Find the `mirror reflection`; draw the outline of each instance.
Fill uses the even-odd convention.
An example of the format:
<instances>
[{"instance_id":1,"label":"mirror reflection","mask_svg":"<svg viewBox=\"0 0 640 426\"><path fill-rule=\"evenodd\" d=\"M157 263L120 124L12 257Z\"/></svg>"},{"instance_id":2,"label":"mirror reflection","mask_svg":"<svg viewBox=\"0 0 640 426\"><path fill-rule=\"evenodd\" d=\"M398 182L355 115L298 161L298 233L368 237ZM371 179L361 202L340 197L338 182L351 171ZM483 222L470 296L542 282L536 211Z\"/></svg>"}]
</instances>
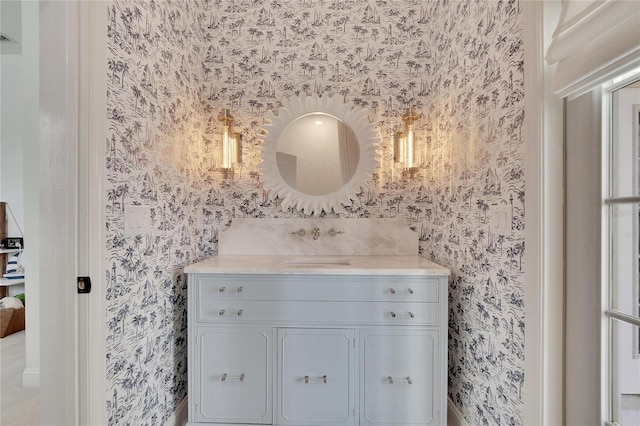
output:
<instances>
[{"instance_id":1,"label":"mirror reflection","mask_svg":"<svg viewBox=\"0 0 640 426\"><path fill-rule=\"evenodd\" d=\"M337 191L350 181L357 169L360 155L358 140L352 129L344 122L336 117L325 113L315 112L298 118L285 128L280 137L277 144L276 160L279 173L284 181L291 187L307 195L326 195Z\"/></svg>"}]
</instances>

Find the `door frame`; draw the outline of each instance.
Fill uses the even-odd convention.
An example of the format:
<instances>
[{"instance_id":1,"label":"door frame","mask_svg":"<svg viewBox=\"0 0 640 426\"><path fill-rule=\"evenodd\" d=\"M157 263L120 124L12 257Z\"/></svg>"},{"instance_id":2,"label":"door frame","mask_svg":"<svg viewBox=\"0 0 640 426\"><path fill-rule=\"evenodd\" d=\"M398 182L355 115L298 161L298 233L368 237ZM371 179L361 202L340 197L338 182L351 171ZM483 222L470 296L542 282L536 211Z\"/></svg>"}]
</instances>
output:
<instances>
[{"instance_id":1,"label":"door frame","mask_svg":"<svg viewBox=\"0 0 640 426\"><path fill-rule=\"evenodd\" d=\"M106 50L106 36L100 14L107 14L104 2L65 2L43 1L40 7L41 49L41 68L51 74L41 80L41 113L50 134L41 140L42 167L40 216L43 241L57 241L41 247L41 276L50 281L41 286L42 314L42 364L43 418L58 419L61 424L100 424L105 421L104 308L103 261L104 257L103 200L104 162L100 160L105 116L100 109L106 106L105 73L94 72ZM558 279L558 251L562 245L558 240L558 202L558 159L562 159L561 150L556 142L558 123L548 121L544 108L550 102L556 109L558 100L540 91L540 77L545 81L548 71L541 62L542 36L547 30L548 15L557 2L527 2L523 3L527 16L536 17L526 22L525 38L535 35L525 51L526 59L533 58L527 93L543 93L544 101L527 106L527 116L532 118L527 127L528 173L527 188L528 231L527 240L527 322L525 403L525 422L535 424L555 424L563 404L555 397L562 387L557 340L562 337L562 328L557 326L562 310L562 284ZM74 283L76 276L86 274L93 278L93 289L90 295L77 296Z\"/></svg>"},{"instance_id":2,"label":"door frame","mask_svg":"<svg viewBox=\"0 0 640 426\"><path fill-rule=\"evenodd\" d=\"M560 13L562 1L523 1L525 21L524 26L525 65L526 169L525 200L527 216L525 262L526 266L525 297L526 338L525 343L524 424L563 425L563 340L564 286L563 267L564 193L563 180L564 156L563 133L563 101L551 92L551 78L556 66L546 66L543 58Z\"/></svg>"},{"instance_id":3,"label":"door frame","mask_svg":"<svg viewBox=\"0 0 640 426\"><path fill-rule=\"evenodd\" d=\"M64 2L44 1L39 3L39 154L39 227L40 329L40 364L41 418L52 424L78 424L78 360L77 343L78 339L77 296L75 289L77 258L77 212L78 122L78 67L79 61L77 45L80 35L78 31L78 8L75 2Z\"/></svg>"},{"instance_id":4,"label":"door frame","mask_svg":"<svg viewBox=\"0 0 640 426\"><path fill-rule=\"evenodd\" d=\"M78 311L79 393L78 398L80 424L107 424L106 403L106 286L105 280L106 239L106 211L105 206L106 154L105 147L107 118L107 72L105 59L107 55L107 37L104 25L107 21L107 1L78 1L79 24L79 47L80 57L78 83L80 88L79 103L80 107L79 124L80 134L78 152L79 161L78 180L78 276L90 276L92 284L91 293L79 296Z\"/></svg>"},{"instance_id":5,"label":"door frame","mask_svg":"<svg viewBox=\"0 0 640 426\"><path fill-rule=\"evenodd\" d=\"M40 346L42 355L40 361L41 418L52 424L106 424L104 308L104 212L102 199L104 174L104 126L106 122L106 72L102 71L106 48L104 25L106 21L106 2L95 2L46 0L38 3L39 23L39 158L38 218L39 240ZM76 289L77 276L91 276L93 287L91 293L79 295Z\"/></svg>"}]
</instances>

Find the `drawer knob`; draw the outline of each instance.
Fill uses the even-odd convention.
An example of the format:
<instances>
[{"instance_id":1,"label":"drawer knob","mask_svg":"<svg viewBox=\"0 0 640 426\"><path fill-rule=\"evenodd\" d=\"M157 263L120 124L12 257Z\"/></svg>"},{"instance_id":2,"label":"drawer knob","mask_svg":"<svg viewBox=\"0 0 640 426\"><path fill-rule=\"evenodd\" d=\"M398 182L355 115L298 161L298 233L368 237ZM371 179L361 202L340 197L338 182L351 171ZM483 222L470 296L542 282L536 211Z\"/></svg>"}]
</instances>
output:
<instances>
[{"instance_id":1,"label":"drawer knob","mask_svg":"<svg viewBox=\"0 0 640 426\"><path fill-rule=\"evenodd\" d=\"M414 290L410 288L408 288L408 293L410 294L414 294Z\"/></svg>"},{"instance_id":2,"label":"drawer knob","mask_svg":"<svg viewBox=\"0 0 640 426\"><path fill-rule=\"evenodd\" d=\"M324 376L314 379L310 378L307 374L306 376L305 374L304 379L305 384L314 383L324 383L326 384L328 380L327 377L327 375L322 375Z\"/></svg>"},{"instance_id":3,"label":"drawer knob","mask_svg":"<svg viewBox=\"0 0 640 426\"><path fill-rule=\"evenodd\" d=\"M230 376L226 373L225 373L221 376L220 377L220 381L234 381L243 382L245 377L245 374L243 373L238 376Z\"/></svg>"},{"instance_id":4,"label":"drawer knob","mask_svg":"<svg viewBox=\"0 0 640 426\"><path fill-rule=\"evenodd\" d=\"M392 376L388 376L388 383L391 384L406 384L411 385L412 383L412 379L408 376L400 378L395 378L395 380Z\"/></svg>"},{"instance_id":5,"label":"drawer knob","mask_svg":"<svg viewBox=\"0 0 640 426\"><path fill-rule=\"evenodd\" d=\"M390 293L392 294L396 294L396 292L395 288L391 287L389 290Z\"/></svg>"},{"instance_id":6,"label":"drawer knob","mask_svg":"<svg viewBox=\"0 0 640 426\"><path fill-rule=\"evenodd\" d=\"M218 291L221 293L225 292L226 291L226 287L222 286L224 287L220 287Z\"/></svg>"},{"instance_id":7,"label":"drawer knob","mask_svg":"<svg viewBox=\"0 0 640 426\"><path fill-rule=\"evenodd\" d=\"M243 292L243 288L241 285L239 288L238 286L237 292L239 293Z\"/></svg>"}]
</instances>

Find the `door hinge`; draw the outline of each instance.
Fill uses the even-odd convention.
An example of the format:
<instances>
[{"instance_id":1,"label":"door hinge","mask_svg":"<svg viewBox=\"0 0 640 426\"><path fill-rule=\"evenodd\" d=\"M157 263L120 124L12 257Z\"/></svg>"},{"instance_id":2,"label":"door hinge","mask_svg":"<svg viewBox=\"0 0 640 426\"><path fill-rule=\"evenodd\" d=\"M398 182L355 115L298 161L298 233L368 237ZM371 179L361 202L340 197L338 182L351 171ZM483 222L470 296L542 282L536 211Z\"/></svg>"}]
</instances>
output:
<instances>
[{"instance_id":1,"label":"door hinge","mask_svg":"<svg viewBox=\"0 0 640 426\"><path fill-rule=\"evenodd\" d=\"M77 277L77 290L78 294L81 294L90 293L91 289L91 281L90 277Z\"/></svg>"}]
</instances>

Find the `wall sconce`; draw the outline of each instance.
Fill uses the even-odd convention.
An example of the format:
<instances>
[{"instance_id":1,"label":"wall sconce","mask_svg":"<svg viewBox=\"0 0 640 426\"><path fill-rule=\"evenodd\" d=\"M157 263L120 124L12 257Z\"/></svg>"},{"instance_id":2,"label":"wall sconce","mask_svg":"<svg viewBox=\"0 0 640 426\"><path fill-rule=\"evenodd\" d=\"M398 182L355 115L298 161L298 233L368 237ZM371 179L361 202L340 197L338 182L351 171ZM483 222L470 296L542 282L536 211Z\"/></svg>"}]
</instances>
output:
<instances>
[{"instance_id":1,"label":"wall sconce","mask_svg":"<svg viewBox=\"0 0 640 426\"><path fill-rule=\"evenodd\" d=\"M218 116L218 121L221 121L220 132L221 141L218 155L221 160L221 163L219 168L222 172L225 179L233 178L233 167L237 164L241 163L241 150L242 134L233 132L233 117L227 108L221 110Z\"/></svg>"},{"instance_id":2,"label":"wall sconce","mask_svg":"<svg viewBox=\"0 0 640 426\"><path fill-rule=\"evenodd\" d=\"M403 129L394 135L394 162L402 164L403 170L403 177L411 178L415 177L419 169L416 164L415 153L416 138L415 133L415 123L418 118L418 116L414 113L412 108L409 108L402 118L403 124Z\"/></svg>"}]
</instances>

